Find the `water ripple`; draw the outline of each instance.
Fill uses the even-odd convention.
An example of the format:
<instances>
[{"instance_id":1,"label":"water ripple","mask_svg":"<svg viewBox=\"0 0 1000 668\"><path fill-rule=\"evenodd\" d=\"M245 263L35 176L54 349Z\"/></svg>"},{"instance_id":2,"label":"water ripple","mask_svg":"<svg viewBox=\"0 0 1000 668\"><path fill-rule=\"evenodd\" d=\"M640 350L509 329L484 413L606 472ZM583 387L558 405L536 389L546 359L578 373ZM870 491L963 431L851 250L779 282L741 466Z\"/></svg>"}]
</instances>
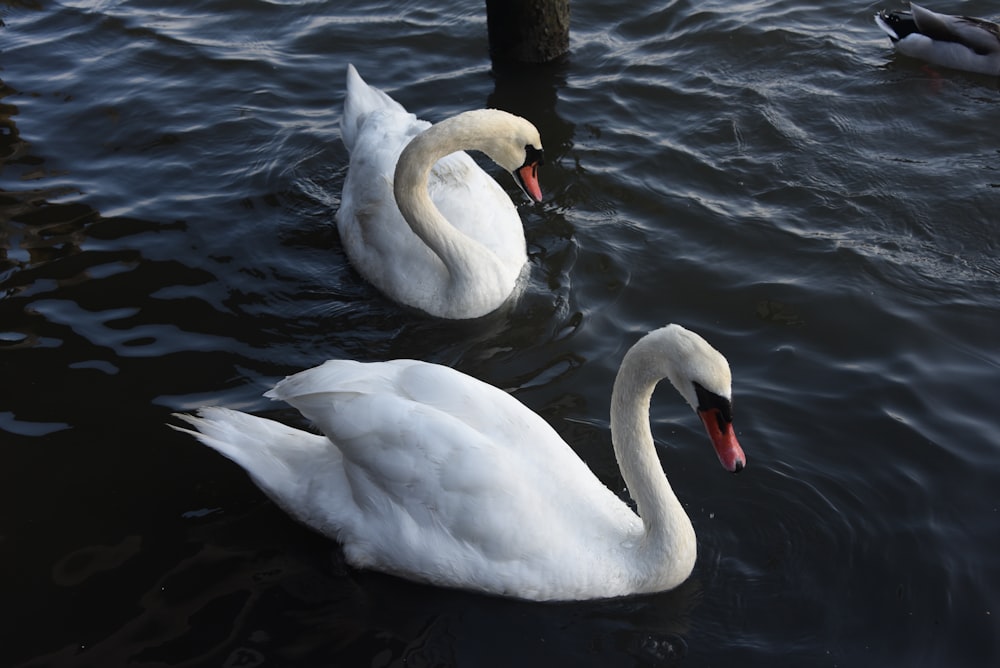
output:
<instances>
[{"instance_id":1,"label":"water ripple","mask_svg":"<svg viewBox=\"0 0 1000 668\"><path fill-rule=\"evenodd\" d=\"M315 666L343 656L463 656L471 666L490 662L477 639L524 638L522 620L585 665L641 665L684 658L696 665L985 665L998 656L996 548L998 318L996 82L929 67L898 55L870 21L874 6L667 0L637 5L573 2L572 54L555 66L508 73L489 68L483 7L451 0L420 4L199 0L182 8L149 1L12 5L3 10L4 81L0 91L0 354L14 395L0 411L6 470L19 471L4 537L30 547L13 555L8 604L33 622L14 654L70 661L83 656L156 661L304 656ZM624 495L607 426L611 383L625 349L645 331L673 320L700 331L731 360L738 433L751 465L736 479L719 472L693 414L664 388L650 409L662 460L698 530L700 559L689 590L622 603L540 609L417 587L343 567L330 543L299 531L234 466L163 426L170 412L212 402L291 419L292 413L259 396L279 377L329 358L413 357L448 364L513 392L567 436L599 477ZM541 128L549 160L542 171L543 205L522 204L531 267L520 300L476 323L438 323L398 307L377 293L347 264L333 223L348 160L338 132L347 62L421 116L435 121L470 107L499 106L527 116ZM504 644L504 650L540 657L542 641ZM42 593L59 624L34 614ZM207 641L191 629L226 629Z\"/></svg>"}]
</instances>

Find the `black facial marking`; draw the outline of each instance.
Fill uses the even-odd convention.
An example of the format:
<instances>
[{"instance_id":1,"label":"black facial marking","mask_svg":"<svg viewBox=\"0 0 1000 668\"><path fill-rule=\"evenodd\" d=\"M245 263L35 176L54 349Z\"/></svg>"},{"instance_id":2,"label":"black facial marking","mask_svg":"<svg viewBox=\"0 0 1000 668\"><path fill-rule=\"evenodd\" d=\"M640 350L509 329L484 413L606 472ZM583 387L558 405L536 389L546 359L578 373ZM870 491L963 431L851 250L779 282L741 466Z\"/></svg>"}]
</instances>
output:
<instances>
[{"instance_id":1,"label":"black facial marking","mask_svg":"<svg viewBox=\"0 0 1000 668\"><path fill-rule=\"evenodd\" d=\"M529 144L525 146L525 152L526 158L522 167L528 166L533 164L536 165L544 165L544 150L536 148Z\"/></svg>"},{"instance_id":2,"label":"black facial marking","mask_svg":"<svg viewBox=\"0 0 1000 668\"><path fill-rule=\"evenodd\" d=\"M732 402L728 399L707 390L697 382L693 382L698 402L697 411L717 410L716 414L718 418L720 428L723 432L733 422L733 415Z\"/></svg>"}]
</instances>

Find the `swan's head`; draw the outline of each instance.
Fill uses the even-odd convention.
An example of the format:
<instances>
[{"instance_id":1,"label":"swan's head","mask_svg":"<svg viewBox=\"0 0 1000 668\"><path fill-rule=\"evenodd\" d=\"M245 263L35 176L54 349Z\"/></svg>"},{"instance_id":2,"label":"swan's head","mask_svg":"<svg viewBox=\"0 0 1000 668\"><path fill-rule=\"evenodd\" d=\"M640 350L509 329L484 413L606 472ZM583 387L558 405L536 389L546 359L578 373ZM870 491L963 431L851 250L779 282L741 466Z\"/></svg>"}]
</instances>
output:
<instances>
[{"instance_id":1,"label":"swan's head","mask_svg":"<svg viewBox=\"0 0 1000 668\"><path fill-rule=\"evenodd\" d=\"M487 154L492 160L512 174L520 187L534 202L540 202L542 198L537 172L540 165L544 164L544 155L539 132L532 123L521 117L497 109L486 109L466 112L456 117L469 125L477 136L475 147Z\"/></svg>"},{"instance_id":2,"label":"swan's head","mask_svg":"<svg viewBox=\"0 0 1000 668\"><path fill-rule=\"evenodd\" d=\"M721 463L729 471L738 472L745 467L746 458L736 438L733 426L733 419L730 366L724 356L699 335L674 323L644 336L657 351L656 358L664 361L660 371L673 385L700 417L712 442Z\"/></svg>"}]
</instances>

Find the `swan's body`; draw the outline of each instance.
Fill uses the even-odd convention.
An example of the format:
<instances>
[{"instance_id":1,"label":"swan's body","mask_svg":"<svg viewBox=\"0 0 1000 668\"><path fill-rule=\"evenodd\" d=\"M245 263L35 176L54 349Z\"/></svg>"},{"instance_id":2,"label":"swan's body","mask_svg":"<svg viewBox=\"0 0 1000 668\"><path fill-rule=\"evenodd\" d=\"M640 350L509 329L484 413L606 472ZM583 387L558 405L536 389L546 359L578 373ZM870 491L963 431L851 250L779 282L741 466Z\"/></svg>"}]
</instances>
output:
<instances>
[{"instance_id":1,"label":"swan's body","mask_svg":"<svg viewBox=\"0 0 1000 668\"><path fill-rule=\"evenodd\" d=\"M911 12L888 12L884 10L875 15L875 23L888 34L898 52L935 64L956 69L991 75L1000 75L1000 27L995 23L978 18L940 14L910 2Z\"/></svg>"},{"instance_id":2,"label":"swan's body","mask_svg":"<svg viewBox=\"0 0 1000 668\"><path fill-rule=\"evenodd\" d=\"M410 360L366 364L334 360L282 380L267 396L289 402L320 429L323 435L304 432L273 421L222 408L203 408L198 417L181 416L198 430L183 429L242 466L270 497L300 521L341 542L348 563L434 584L535 600L579 600L667 590L683 582L692 571L696 554L695 531L662 470L649 427L649 402L656 383L666 376L700 414L725 468L738 472L746 462L732 429L729 368L724 358L701 337L673 324L645 336L626 354L613 389L611 421L612 439L622 475L638 507L638 516L598 479L546 422L507 393L446 367Z\"/></svg>"},{"instance_id":3,"label":"swan's body","mask_svg":"<svg viewBox=\"0 0 1000 668\"><path fill-rule=\"evenodd\" d=\"M525 238L519 214L506 192L463 151L478 149L513 174L524 190L536 200L541 200L536 171L542 160L540 135L533 125L522 118L499 110L478 110L464 113L434 125L418 119L384 93L367 85L349 64L344 112L341 124L343 139L351 157L336 221L347 256L358 272L391 299L438 317L457 319L480 317L500 307L514 291L527 260Z\"/></svg>"}]
</instances>

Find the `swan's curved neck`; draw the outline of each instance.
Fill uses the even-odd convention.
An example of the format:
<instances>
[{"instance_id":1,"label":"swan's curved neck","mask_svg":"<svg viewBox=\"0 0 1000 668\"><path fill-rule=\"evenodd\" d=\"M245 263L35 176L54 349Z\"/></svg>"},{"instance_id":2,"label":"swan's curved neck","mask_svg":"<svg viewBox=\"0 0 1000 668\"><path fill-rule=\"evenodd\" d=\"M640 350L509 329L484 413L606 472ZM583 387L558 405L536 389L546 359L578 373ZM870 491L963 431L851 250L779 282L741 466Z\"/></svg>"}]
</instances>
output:
<instances>
[{"instance_id":1,"label":"swan's curved neck","mask_svg":"<svg viewBox=\"0 0 1000 668\"><path fill-rule=\"evenodd\" d=\"M645 538L641 547L655 553L668 549L677 555L676 550L690 550L690 558L693 563L695 540L693 528L688 517L667 480L656 452L649 421L649 411L652 394L658 382L669 375L664 366L671 361L649 345L647 336L628 351L617 375L612 393L611 428L614 450L624 480L636 505L645 529Z\"/></svg>"},{"instance_id":2,"label":"swan's curved neck","mask_svg":"<svg viewBox=\"0 0 1000 668\"><path fill-rule=\"evenodd\" d=\"M393 185L395 198L400 211L412 230L441 260L449 274L449 289L457 296L475 286L491 285L490 281L483 279L483 274L492 271L501 272L499 260L485 246L461 232L448 222L431 200L428 191L428 180L431 169L438 160L452 153L463 150L482 150L486 137L484 130L466 113L448 119L432 126L412 140L402 151L396 165Z\"/></svg>"}]
</instances>

